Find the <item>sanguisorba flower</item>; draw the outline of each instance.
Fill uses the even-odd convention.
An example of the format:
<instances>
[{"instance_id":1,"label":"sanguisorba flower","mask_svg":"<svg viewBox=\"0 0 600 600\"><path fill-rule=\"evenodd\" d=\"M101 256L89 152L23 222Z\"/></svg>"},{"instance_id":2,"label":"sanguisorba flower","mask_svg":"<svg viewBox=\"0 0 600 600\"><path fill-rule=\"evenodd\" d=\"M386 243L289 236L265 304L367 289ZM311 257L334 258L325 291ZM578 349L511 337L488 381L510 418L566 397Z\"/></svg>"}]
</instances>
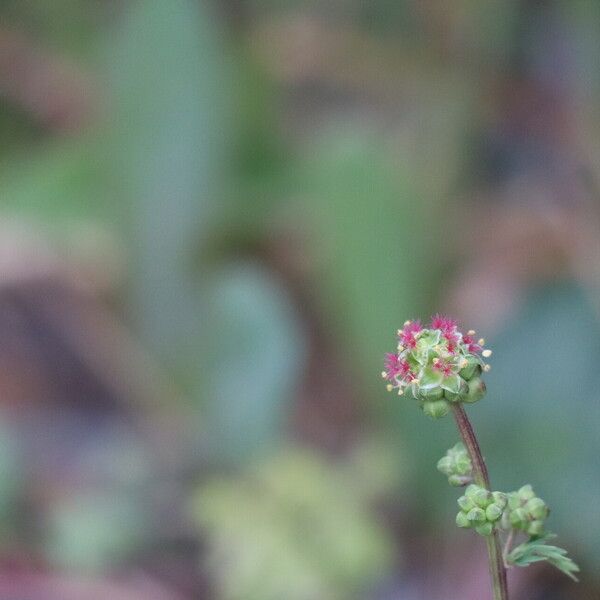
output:
<instances>
[{"instance_id":1,"label":"sanguisorba flower","mask_svg":"<svg viewBox=\"0 0 600 600\"><path fill-rule=\"evenodd\" d=\"M456 321L445 316L435 315L427 327L422 326L420 321L406 321L402 329L398 330L398 343L397 352L385 355L385 368L381 375L387 382L388 391L395 391L402 396L408 388L419 402L425 413L435 418L441 417L449 412L451 402L476 402L485 395L485 385L481 378L482 371L488 371L490 367L482 360L491 356L491 350L484 349L484 339L475 340L475 331L471 330L465 334L458 330Z\"/></svg>"}]
</instances>

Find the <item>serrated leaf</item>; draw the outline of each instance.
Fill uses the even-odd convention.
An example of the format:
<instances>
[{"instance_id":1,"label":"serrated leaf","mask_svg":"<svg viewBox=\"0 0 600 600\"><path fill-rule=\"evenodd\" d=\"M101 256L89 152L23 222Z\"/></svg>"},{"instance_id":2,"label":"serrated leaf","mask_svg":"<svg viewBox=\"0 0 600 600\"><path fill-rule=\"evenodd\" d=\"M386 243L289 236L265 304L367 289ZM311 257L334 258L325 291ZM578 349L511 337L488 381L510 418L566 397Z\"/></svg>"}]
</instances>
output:
<instances>
[{"instance_id":1,"label":"serrated leaf","mask_svg":"<svg viewBox=\"0 0 600 600\"><path fill-rule=\"evenodd\" d=\"M528 540L513 549L507 558L507 562L516 566L525 567L533 563L543 561L547 561L572 579L578 581L577 577L573 574L580 570L575 562L567 556L567 551L559 547L545 543L556 536L553 534L549 534L540 538Z\"/></svg>"}]
</instances>

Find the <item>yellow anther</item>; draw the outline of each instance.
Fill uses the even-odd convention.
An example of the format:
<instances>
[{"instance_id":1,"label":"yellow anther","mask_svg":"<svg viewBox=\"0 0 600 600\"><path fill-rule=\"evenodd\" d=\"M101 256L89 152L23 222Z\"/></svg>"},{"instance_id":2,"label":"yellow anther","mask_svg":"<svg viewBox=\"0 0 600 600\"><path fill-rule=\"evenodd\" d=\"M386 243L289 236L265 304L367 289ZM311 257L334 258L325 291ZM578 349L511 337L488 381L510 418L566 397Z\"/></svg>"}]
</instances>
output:
<instances>
[{"instance_id":1,"label":"yellow anther","mask_svg":"<svg viewBox=\"0 0 600 600\"><path fill-rule=\"evenodd\" d=\"M403 352L404 350L404 346L402 344L398 344L397 348L398 352Z\"/></svg>"},{"instance_id":2,"label":"yellow anther","mask_svg":"<svg viewBox=\"0 0 600 600\"><path fill-rule=\"evenodd\" d=\"M403 389L399 388L398 392L398 396L402 396L404 393Z\"/></svg>"},{"instance_id":3,"label":"yellow anther","mask_svg":"<svg viewBox=\"0 0 600 600\"><path fill-rule=\"evenodd\" d=\"M393 386L392 384L388 384L386 387L387 391L390 392L393 390Z\"/></svg>"},{"instance_id":4,"label":"yellow anther","mask_svg":"<svg viewBox=\"0 0 600 600\"><path fill-rule=\"evenodd\" d=\"M480 338L478 341L478 345L482 346L485 345L485 340L484 338Z\"/></svg>"},{"instance_id":5,"label":"yellow anther","mask_svg":"<svg viewBox=\"0 0 600 600\"><path fill-rule=\"evenodd\" d=\"M397 335L400 335L398 336L402 335L403 331L400 329L397 330Z\"/></svg>"},{"instance_id":6,"label":"yellow anther","mask_svg":"<svg viewBox=\"0 0 600 600\"><path fill-rule=\"evenodd\" d=\"M465 359L463 359L460 365L461 368L466 368L464 367L468 366L468 361Z\"/></svg>"},{"instance_id":7,"label":"yellow anther","mask_svg":"<svg viewBox=\"0 0 600 600\"><path fill-rule=\"evenodd\" d=\"M488 349L487 349L483 351L482 354L483 357L488 358L492 355L492 350Z\"/></svg>"},{"instance_id":8,"label":"yellow anther","mask_svg":"<svg viewBox=\"0 0 600 600\"><path fill-rule=\"evenodd\" d=\"M386 371L382 371L381 373L381 377L386 380L388 375Z\"/></svg>"},{"instance_id":9,"label":"yellow anther","mask_svg":"<svg viewBox=\"0 0 600 600\"><path fill-rule=\"evenodd\" d=\"M489 372L491 369L491 365L487 364L483 367L483 369L485 372Z\"/></svg>"},{"instance_id":10,"label":"yellow anther","mask_svg":"<svg viewBox=\"0 0 600 600\"><path fill-rule=\"evenodd\" d=\"M472 336L474 336L476 333L476 331L472 329L467 332L467 335Z\"/></svg>"}]
</instances>

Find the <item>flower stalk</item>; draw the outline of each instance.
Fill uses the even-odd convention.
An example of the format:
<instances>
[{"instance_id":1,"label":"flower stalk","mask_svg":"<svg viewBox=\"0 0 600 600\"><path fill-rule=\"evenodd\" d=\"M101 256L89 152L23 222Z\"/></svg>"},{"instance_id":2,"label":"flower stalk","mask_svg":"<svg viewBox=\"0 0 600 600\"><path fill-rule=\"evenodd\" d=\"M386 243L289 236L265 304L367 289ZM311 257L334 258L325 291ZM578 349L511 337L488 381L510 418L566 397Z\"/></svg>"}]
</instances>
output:
<instances>
[{"instance_id":1,"label":"flower stalk","mask_svg":"<svg viewBox=\"0 0 600 600\"><path fill-rule=\"evenodd\" d=\"M408 392L418 403L424 413L435 420L452 412L462 440L450 449L438 462L437 469L448 478L449 484L456 487L468 486L457 502L460 510L456 517L457 527L472 529L486 540L494 600L508 600L506 568L515 566L524 567L539 561L546 561L575 581L579 568L567 555L565 549L547 543L556 536L545 531L545 521L549 513L546 503L535 494L531 485L525 485L516 491L508 493L492 490L487 468L472 426L463 405L479 402L485 396L486 386L482 376L491 369L485 361L493 352L486 348L484 338L475 341L475 331L461 332L453 319L436 315L425 328L419 321L406 321L403 328L398 330L397 352L386 355L382 376L388 390L402 396ZM516 535L527 538L515 548L511 547ZM500 548L500 531L506 534L505 549Z\"/></svg>"},{"instance_id":2,"label":"flower stalk","mask_svg":"<svg viewBox=\"0 0 600 600\"><path fill-rule=\"evenodd\" d=\"M491 492L491 488L487 468L472 426L462 405L457 404L452 407L455 420L462 439L471 459L473 471L473 479L475 483ZM498 531L494 530L491 536L486 536L489 568L494 596L494 600L508 600L508 590L506 572L502 555Z\"/></svg>"}]
</instances>

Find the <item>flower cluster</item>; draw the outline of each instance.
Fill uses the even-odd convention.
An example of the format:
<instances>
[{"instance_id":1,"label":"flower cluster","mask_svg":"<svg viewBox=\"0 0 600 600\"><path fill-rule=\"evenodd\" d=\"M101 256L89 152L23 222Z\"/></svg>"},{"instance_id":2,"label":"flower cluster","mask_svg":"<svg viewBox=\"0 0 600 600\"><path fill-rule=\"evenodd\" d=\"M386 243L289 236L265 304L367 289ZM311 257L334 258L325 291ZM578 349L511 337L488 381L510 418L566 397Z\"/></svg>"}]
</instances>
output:
<instances>
[{"instance_id":1,"label":"flower cluster","mask_svg":"<svg viewBox=\"0 0 600 600\"><path fill-rule=\"evenodd\" d=\"M532 537L537 537L544 534L544 523L549 513L549 509L543 500L535 495L531 485L525 485L515 492L508 494L508 506L503 519L503 525L506 529L513 528L523 531Z\"/></svg>"},{"instance_id":2,"label":"flower cluster","mask_svg":"<svg viewBox=\"0 0 600 600\"><path fill-rule=\"evenodd\" d=\"M483 349L484 339L475 340L475 331L471 330L464 334L458 330L456 321L436 314L432 319L428 327L423 327L419 321L406 321L403 328L398 331L398 343L397 352L386 355L384 370L381 375L387 382L388 391L396 390L399 395L404 394L407 387L420 403L425 413L435 418L441 417L448 413L451 402L476 402L485 395L485 384L479 375L490 368L483 360L491 355L491 350Z\"/></svg>"},{"instance_id":3,"label":"flower cluster","mask_svg":"<svg viewBox=\"0 0 600 600\"><path fill-rule=\"evenodd\" d=\"M468 453L463 443L459 442L453 447L448 450L445 456L440 459L437 464L437 469L442 473L447 476L450 485L458 487L466 485L472 481L472 463Z\"/></svg>"},{"instance_id":4,"label":"flower cluster","mask_svg":"<svg viewBox=\"0 0 600 600\"><path fill-rule=\"evenodd\" d=\"M494 529L494 525L500 520L507 504L507 499L506 494L499 492L491 492L482 487L472 484L467 487L465 494L458 499L458 503L460 510L456 518L456 523L459 527L466 528L474 528L476 532L484 536L491 535Z\"/></svg>"}]
</instances>

